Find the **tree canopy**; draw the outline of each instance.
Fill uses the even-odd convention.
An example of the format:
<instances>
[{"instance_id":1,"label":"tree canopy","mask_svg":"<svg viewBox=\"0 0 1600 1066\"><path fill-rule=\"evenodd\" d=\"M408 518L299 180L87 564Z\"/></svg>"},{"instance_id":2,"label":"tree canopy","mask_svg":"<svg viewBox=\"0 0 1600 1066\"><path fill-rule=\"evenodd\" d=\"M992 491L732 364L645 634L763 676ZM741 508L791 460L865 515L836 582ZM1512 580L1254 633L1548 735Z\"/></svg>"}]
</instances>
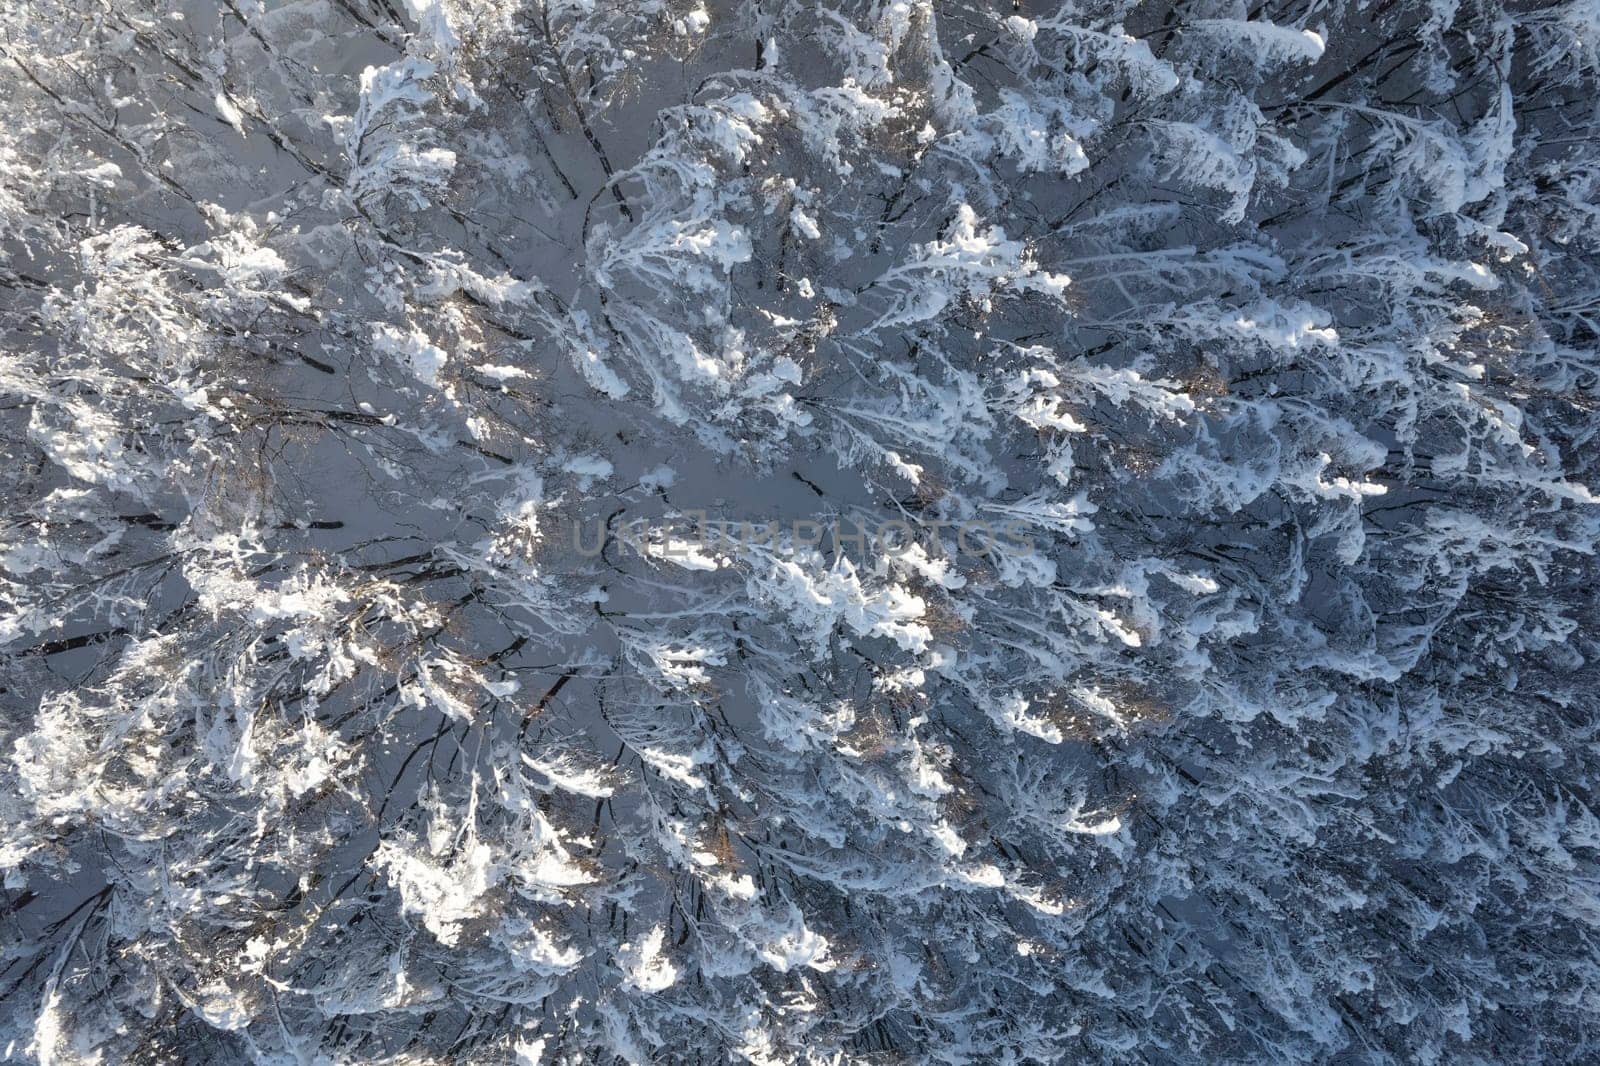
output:
<instances>
[{"instance_id":1,"label":"tree canopy","mask_svg":"<svg viewBox=\"0 0 1600 1066\"><path fill-rule=\"evenodd\" d=\"M0 14L0 802L0 1049L30 1063L1427 1063L1584 1062L1600 1055L1600 818L1596 817L1600 376L1600 5L1593 0L1073 0L1030 3L900 0L8 0Z\"/></svg>"}]
</instances>

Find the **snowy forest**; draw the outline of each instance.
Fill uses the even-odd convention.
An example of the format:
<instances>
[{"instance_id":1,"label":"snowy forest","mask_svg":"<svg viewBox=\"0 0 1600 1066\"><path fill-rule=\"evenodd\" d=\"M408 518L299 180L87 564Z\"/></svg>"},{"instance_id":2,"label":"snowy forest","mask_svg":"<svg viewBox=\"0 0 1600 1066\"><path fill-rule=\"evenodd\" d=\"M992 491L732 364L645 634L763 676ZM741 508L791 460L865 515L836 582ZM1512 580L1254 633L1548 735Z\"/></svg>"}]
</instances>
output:
<instances>
[{"instance_id":1,"label":"snowy forest","mask_svg":"<svg viewBox=\"0 0 1600 1066\"><path fill-rule=\"evenodd\" d=\"M803 1064L1587 1063L1600 1058L1600 460L1600 0L4 0L0 30L0 1060L41 1066Z\"/></svg>"}]
</instances>

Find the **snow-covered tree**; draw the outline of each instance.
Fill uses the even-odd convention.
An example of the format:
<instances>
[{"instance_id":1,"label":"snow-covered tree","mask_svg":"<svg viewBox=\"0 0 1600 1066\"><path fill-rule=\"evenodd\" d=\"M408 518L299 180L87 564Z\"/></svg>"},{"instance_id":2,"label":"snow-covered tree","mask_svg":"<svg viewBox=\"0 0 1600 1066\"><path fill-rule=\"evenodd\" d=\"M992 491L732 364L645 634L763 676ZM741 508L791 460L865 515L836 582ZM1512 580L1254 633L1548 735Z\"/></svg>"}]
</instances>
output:
<instances>
[{"instance_id":1,"label":"snow-covered tree","mask_svg":"<svg viewBox=\"0 0 1600 1066\"><path fill-rule=\"evenodd\" d=\"M45 1063L1587 1062L1600 1048L1600 818L1595 811L1600 337L1600 11L1591 0L1044 2L581 0L14 0L0 9L0 487L0 1047L11 1060Z\"/></svg>"}]
</instances>

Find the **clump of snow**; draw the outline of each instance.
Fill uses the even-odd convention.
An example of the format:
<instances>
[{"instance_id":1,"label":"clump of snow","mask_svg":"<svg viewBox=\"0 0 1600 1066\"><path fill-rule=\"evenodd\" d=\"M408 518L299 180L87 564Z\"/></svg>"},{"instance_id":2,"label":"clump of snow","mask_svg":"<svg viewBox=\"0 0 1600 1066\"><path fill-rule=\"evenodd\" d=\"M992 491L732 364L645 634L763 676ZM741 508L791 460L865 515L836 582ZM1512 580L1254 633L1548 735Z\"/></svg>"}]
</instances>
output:
<instances>
[{"instance_id":1,"label":"clump of snow","mask_svg":"<svg viewBox=\"0 0 1600 1066\"><path fill-rule=\"evenodd\" d=\"M384 324L374 328L374 343L379 352L397 360L416 380L433 387L439 386L439 373L448 361L448 354L435 344L418 328L403 329Z\"/></svg>"},{"instance_id":2,"label":"clump of snow","mask_svg":"<svg viewBox=\"0 0 1600 1066\"><path fill-rule=\"evenodd\" d=\"M677 969L662 951L666 930L661 926L656 926L638 940L621 945L617 953L624 986L643 994L654 994L664 991L676 982L678 975Z\"/></svg>"}]
</instances>

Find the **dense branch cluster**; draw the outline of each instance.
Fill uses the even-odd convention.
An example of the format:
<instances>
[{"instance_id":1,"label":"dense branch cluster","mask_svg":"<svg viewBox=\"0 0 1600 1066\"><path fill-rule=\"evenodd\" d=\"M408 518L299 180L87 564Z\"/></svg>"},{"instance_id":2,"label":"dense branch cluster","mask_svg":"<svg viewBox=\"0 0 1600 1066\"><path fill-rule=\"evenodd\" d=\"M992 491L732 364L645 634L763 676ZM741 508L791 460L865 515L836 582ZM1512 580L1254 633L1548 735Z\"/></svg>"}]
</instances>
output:
<instances>
[{"instance_id":1,"label":"dense branch cluster","mask_svg":"<svg viewBox=\"0 0 1600 1066\"><path fill-rule=\"evenodd\" d=\"M0 1049L16 1060L46 1063L1102 1063L1587 1061L1600 1053L1596 674L1600 360L1600 6L1592 0L1043 0L1039 3L896 0L10 0L0 12L0 820ZM895 524L899 541L836 535Z\"/></svg>"}]
</instances>

